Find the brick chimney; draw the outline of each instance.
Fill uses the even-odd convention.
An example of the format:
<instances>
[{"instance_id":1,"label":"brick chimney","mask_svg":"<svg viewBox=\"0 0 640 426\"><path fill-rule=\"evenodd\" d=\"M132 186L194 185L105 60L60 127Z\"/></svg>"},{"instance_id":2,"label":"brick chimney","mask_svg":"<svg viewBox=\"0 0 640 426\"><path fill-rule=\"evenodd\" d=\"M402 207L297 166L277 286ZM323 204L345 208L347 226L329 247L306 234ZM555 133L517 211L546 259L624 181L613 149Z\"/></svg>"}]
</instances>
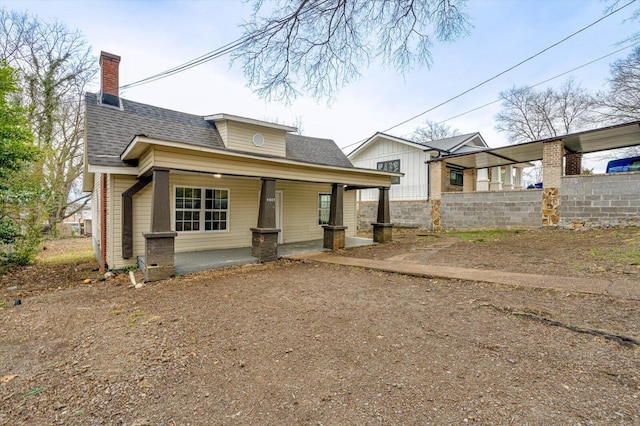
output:
<instances>
[{"instance_id":1,"label":"brick chimney","mask_svg":"<svg viewBox=\"0 0 640 426\"><path fill-rule=\"evenodd\" d=\"M101 103L117 107L120 108L119 91L119 68L120 56L102 51L100 55L101 81Z\"/></svg>"}]
</instances>

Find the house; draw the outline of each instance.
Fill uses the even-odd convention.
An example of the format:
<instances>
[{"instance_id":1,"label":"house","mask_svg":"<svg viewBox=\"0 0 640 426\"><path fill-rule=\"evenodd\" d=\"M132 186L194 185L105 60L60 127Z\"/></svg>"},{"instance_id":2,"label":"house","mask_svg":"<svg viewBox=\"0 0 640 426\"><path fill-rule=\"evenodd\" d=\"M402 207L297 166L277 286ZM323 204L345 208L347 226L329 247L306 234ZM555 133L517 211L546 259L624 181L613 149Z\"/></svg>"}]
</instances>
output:
<instances>
[{"instance_id":1,"label":"house","mask_svg":"<svg viewBox=\"0 0 640 426\"><path fill-rule=\"evenodd\" d=\"M455 154L475 152L487 149L488 145L478 132L427 142L417 142L379 132L366 140L348 155L349 160L357 167L404 173L404 175L393 179L389 193L391 222L396 226L429 227L429 207L427 201L429 197L429 160ZM359 214L358 225L365 229L373 221L378 197L374 190L363 190L358 193ZM465 183L462 169L451 167L442 171L448 175L445 191L462 191L464 184L474 185L473 179Z\"/></svg>"},{"instance_id":2,"label":"house","mask_svg":"<svg viewBox=\"0 0 640 426\"><path fill-rule=\"evenodd\" d=\"M277 244L322 239L326 248L335 249L343 248L345 237L356 234L356 190L375 187L379 194L380 206L377 225L374 229L374 240L382 242L392 239L389 219L388 190L398 173L354 167L332 140L295 135L292 127L229 114L201 116L174 111L119 98L119 56L101 52L101 92L86 94L84 191L92 191L92 238L101 269L135 266L138 259L144 257L145 279L150 280L167 278L175 272L174 253L246 247L261 261L277 260Z\"/></svg>"}]
</instances>

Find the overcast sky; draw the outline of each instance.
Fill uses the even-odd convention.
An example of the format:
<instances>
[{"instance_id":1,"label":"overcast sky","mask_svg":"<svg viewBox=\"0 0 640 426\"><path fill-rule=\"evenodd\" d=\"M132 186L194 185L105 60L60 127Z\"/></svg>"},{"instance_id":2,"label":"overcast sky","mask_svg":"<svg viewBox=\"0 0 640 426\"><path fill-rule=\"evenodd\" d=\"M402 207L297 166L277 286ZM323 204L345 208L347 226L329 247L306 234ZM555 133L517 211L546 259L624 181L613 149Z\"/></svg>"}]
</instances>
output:
<instances>
[{"instance_id":1,"label":"overcast sky","mask_svg":"<svg viewBox=\"0 0 640 426\"><path fill-rule=\"evenodd\" d=\"M434 66L415 70L403 76L377 65L362 71L362 78L339 92L332 104L303 97L291 105L267 104L250 91L238 66L230 67L228 57L215 60L175 76L127 90L121 95L128 99L200 115L226 113L290 124L301 123L304 135L332 138L349 153L352 144L395 125L499 73L602 17L607 3L597 0L471 0L466 8L474 26L470 36L449 44L435 44L432 50ZM250 19L251 5L235 0L185 1L28 1L3 1L5 8L18 11L28 11L46 21L57 19L71 28L82 31L97 56L101 50L120 55L120 85L130 83L188 61L240 37L242 21ZM637 7L631 6L501 77L438 109L389 133L404 137L426 119L441 121L495 100L500 92L515 86L532 85L600 57L620 48L619 42L639 28L637 22L624 22ZM446 122L463 133L479 131L491 147L506 145L506 138L495 130L494 117L500 108L499 103ZM604 89L611 61L628 56L632 49L627 50L569 74L591 91ZM541 87L561 84L569 76L564 76Z\"/></svg>"}]
</instances>

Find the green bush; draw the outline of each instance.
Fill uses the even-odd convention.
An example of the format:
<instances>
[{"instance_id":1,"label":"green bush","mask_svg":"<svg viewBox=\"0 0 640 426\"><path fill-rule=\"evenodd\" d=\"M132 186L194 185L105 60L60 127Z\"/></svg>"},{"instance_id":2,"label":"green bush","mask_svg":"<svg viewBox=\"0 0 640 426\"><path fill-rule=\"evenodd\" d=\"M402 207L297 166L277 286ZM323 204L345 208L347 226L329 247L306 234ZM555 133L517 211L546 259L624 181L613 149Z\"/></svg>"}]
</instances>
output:
<instances>
[{"instance_id":1,"label":"green bush","mask_svg":"<svg viewBox=\"0 0 640 426\"><path fill-rule=\"evenodd\" d=\"M31 264L39 250L40 240L40 235L36 232L32 232L25 235L20 235L14 236L11 242L4 240L4 244L11 244L13 249L11 252L0 252L0 265L6 267L21 266Z\"/></svg>"}]
</instances>

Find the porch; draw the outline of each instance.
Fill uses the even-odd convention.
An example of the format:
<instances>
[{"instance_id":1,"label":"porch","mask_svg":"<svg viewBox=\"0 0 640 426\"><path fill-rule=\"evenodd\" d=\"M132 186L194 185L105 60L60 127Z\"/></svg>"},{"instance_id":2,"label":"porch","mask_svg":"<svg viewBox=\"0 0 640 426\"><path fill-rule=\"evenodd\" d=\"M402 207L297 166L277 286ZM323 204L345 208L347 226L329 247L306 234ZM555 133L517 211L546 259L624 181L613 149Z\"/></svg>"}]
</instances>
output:
<instances>
[{"instance_id":1,"label":"porch","mask_svg":"<svg viewBox=\"0 0 640 426\"><path fill-rule=\"evenodd\" d=\"M195 272L232 266L259 262L258 258L251 255L252 247L243 247L241 248L204 250L200 251L175 253L174 258L175 271L176 275L182 275ZM283 244L278 245L278 254L281 258L298 254L327 251L330 249L323 248L323 239L316 239L307 241ZM345 248L350 248L375 244L373 240L368 238L352 237L345 237ZM142 271L145 267L145 256L138 256L138 266Z\"/></svg>"}]
</instances>

